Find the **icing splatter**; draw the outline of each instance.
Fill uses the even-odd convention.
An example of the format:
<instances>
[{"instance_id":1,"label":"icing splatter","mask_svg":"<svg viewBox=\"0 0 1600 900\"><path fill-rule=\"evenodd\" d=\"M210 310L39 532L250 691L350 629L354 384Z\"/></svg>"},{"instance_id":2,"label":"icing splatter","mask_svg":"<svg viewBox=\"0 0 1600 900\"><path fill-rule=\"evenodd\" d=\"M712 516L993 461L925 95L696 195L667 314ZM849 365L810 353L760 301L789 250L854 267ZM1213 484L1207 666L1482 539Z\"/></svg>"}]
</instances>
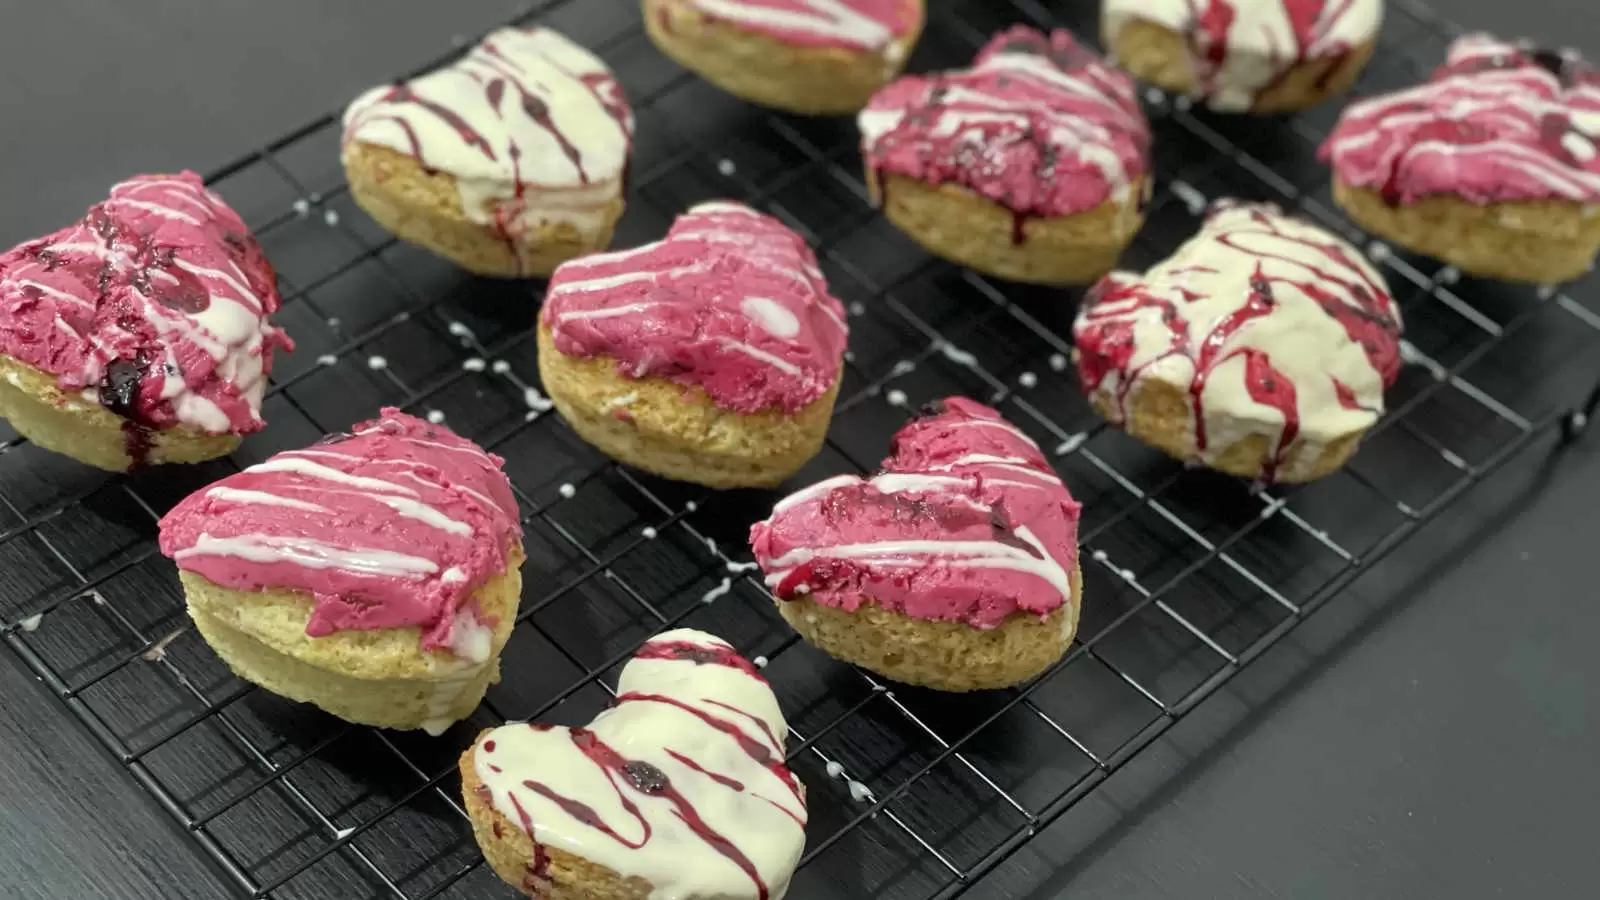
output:
<instances>
[{"instance_id":1,"label":"icing splatter","mask_svg":"<svg viewBox=\"0 0 1600 900\"><path fill-rule=\"evenodd\" d=\"M744 414L773 409L794 412L821 397L838 377L847 335L843 307L829 292L812 251L799 236L776 220L739 205L722 202L701 204L678 218L663 241L628 250L593 255L564 263L553 275L541 316L559 352L571 356L604 356L616 359L619 373L631 378L660 377L702 388L719 407Z\"/></svg>"},{"instance_id":2,"label":"icing splatter","mask_svg":"<svg viewBox=\"0 0 1600 900\"><path fill-rule=\"evenodd\" d=\"M822 604L853 611L866 601L918 618L962 622L982 629L996 628L1014 614L1048 615L1071 599L1071 575L1077 564L1076 535L1080 507L1050 467L1037 444L993 410L963 397L937 402L893 437L893 455L870 481L851 475L827 479L779 501L770 519L751 528L751 547L769 586L782 601L805 595Z\"/></svg>"},{"instance_id":3,"label":"icing splatter","mask_svg":"<svg viewBox=\"0 0 1600 900\"><path fill-rule=\"evenodd\" d=\"M1247 436L1266 433L1274 450L1262 480L1303 478L1329 442L1369 428L1383 411L1383 392L1399 371L1400 314L1381 276L1353 247L1322 230L1283 215L1276 207L1223 201L1216 206L1196 236L1142 276L1124 272L1111 273L1092 289L1075 322L1079 374L1087 393L1104 401L1115 424L1125 424L1140 388L1151 380L1173 385L1189 397L1195 445L1191 461L1207 463ZM1295 444L1305 444L1295 469L1283 469Z\"/></svg>"}]
</instances>

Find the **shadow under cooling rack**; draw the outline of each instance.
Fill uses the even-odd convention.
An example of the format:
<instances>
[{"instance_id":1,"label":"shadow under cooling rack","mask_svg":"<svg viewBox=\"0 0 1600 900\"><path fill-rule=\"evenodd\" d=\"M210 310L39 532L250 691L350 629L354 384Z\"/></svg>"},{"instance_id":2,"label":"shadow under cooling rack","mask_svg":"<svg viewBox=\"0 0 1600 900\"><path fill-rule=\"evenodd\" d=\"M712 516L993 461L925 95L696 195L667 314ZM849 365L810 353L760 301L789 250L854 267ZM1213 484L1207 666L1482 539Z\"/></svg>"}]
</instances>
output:
<instances>
[{"instance_id":1,"label":"shadow under cooling rack","mask_svg":"<svg viewBox=\"0 0 1600 900\"><path fill-rule=\"evenodd\" d=\"M795 483L875 469L890 436L922 401L960 392L993 403L1044 446L1085 508L1082 530L1086 600L1078 640L1062 665L1023 689L957 697L884 683L797 642L743 562L745 531L775 499L764 492L713 493L636 474L600 457L546 410L529 329L539 299L534 284L478 280L387 236L351 204L339 170L337 119L326 116L217 172L211 182L254 226L280 273L286 304L280 318L300 347L279 363L264 413L272 426L228 460L107 478L0 431L0 629L16 651L249 896L280 898L473 898L513 895L482 863L459 805L455 758L479 728L518 718L579 724L609 703L616 670L648 635L681 623L721 634L762 665L794 727L789 761L810 789L810 841L791 898L945 898L964 892L1372 564L1571 411L1593 382L1600 345L1600 308L1589 286L1538 289L1482 282L1367 240L1334 210L1314 151L1336 116L1334 107L1279 121L1226 120L1149 91L1159 186L1127 266L1148 266L1193 232L1208 201L1224 195L1275 201L1360 241L1383 267L1407 318L1406 366L1385 416L1348 469L1311 486L1263 489L1178 465L1103 425L1086 404L1067 359L1076 294L1003 284L926 257L868 208L850 120L788 118L740 104L665 61L644 38L633 1L540 3L516 19L546 23L597 49L623 80L640 119L633 183L617 246L653 241L688 204L729 195L778 215L810 240L851 316L851 348L828 445ZM442 421L505 457L527 530L524 599L498 684L475 716L440 739L354 727L238 682L190 630L177 581L154 547L156 518L195 488L371 414L387 403ZM963 64L991 31L1019 20L1095 34L1093 3L936 2L912 71ZM1455 29L1415 3L1399 0L1360 92L1387 90L1425 77Z\"/></svg>"}]
</instances>

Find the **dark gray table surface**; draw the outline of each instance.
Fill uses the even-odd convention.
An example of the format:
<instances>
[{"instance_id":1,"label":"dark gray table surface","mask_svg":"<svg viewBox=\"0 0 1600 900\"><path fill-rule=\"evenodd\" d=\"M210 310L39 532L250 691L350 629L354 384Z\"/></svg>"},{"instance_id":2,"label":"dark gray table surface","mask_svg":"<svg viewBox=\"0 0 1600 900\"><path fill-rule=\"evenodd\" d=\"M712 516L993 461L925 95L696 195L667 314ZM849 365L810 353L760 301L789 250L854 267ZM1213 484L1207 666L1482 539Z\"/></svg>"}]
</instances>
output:
<instances>
[{"instance_id":1,"label":"dark gray table surface","mask_svg":"<svg viewBox=\"0 0 1600 900\"><path fill-rule=\"evenodd\" d=\"M1540 445L1475 492L1442 522L1259 661L1070 816L1003 866L973 895L1095 898L1254 897L1600 897L1590 838L1600 798L1600 729L1587 720L1600 706L1600 663L1591 638L1600 624L1589 567L1600 500L1600 433L1553 462ZM75 217L106 185L134 171L212 167L332 106L371 81L438 53L452 34L474 32L509 14L511 4L292 0L168 0L11 2L0 5L0 122L0 244L10 244ZM228 886L201 861L165 816L9 653L0 657L0 898L207 898L228 896ZM1562 0L1434 0L1434 6L1458 22L1600 52L1600 21Z\"/></svg>"}]
</instances>

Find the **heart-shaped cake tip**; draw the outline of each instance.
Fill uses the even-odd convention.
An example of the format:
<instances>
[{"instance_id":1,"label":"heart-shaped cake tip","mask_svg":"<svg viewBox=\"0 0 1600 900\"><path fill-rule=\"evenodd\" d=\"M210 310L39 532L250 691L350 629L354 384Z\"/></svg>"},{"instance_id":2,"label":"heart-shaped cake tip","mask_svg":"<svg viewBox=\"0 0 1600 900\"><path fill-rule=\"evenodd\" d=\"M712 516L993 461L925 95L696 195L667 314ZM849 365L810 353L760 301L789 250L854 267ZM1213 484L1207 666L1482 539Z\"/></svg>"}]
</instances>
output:
<instances>
[{"instance_id":1,"label":"heart-shaped cake tip","mask_svg":"<svg viewBox=\"0 0 1600 900\"><path fill-rule=\"evenodd\" d=\"M681 629L660 634L645 643L620 674L616 705L578 729L523 722L486 730L459 760L466 808L487 861L502 878L536 898L564 900L662 897L689 900L778 900L784 895L804 845L806 814L803 785L783 763L787 726L771 689L755 667L723 640L697 630Z\"/></svg>"},{"instance_id":2,"label":"heart-shaped cake tip","mask_svg":"<svg viewBox=\"0 0 1600 900\"><path fill-rule=\"evenodd\" d=\"M275 349L292 349L292 342L267 320L280 304L274 272L244 222L192 172L171 175L141 175L118 184L78 222L0 255L0 414L37 445L107 470L122 471L148 463L197 462L228 454L245 435L264 427L260 409Z\"/></svg>"},{"instance_id":3,"label":"heart-shaped cake tip","mask_svg":"<svg viewBox=\"0 0 1600 900\"><path fill-rule=\"evenodd\" d=\"M1080 508L1032 440L993 410L963 397L935 403L897 433L882 473L868 480L851 475L828 479L779 501L770 519L751 528L751 547L785 618L805 638L830 654L901 682L954 691L996 688L1019 683L1037 675L1063 655L1075 631L1081 599L1076 536Z\"/></svg>"},{"instance_id":4,"label":"heart-shaped cake tip","mask_svg":"<svg viewBox=\"0 0 1600 900\"><path fill-rule=\"evenodd\" d=\"M802 237L777 220L733 202L702 203L677 218L664 240L633 249L591 256L563 264L551 280L538 331L540 378L559 412L583 438L617 460L657 474L719 488L771 486L793 474L819 450L832 414L847 337L844 307L830 293L815 256Z\"/></svg>"}]
</instances>

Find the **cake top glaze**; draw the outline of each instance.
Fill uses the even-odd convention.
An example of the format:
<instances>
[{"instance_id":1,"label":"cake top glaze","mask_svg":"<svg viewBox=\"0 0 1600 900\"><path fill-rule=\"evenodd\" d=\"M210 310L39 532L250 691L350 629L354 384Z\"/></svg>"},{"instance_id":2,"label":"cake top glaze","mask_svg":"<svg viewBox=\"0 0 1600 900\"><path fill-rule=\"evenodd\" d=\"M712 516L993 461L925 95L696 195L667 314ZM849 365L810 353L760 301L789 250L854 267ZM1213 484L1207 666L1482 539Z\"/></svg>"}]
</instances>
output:
<instances>
[{"instance_id":1,"label":"cake top glaze","mask_svg":"<svg viewBox=\"0 0 1600 900\"><path fill-rule=\"evenodd\" d=\"M829 292L814 255L802 238L777 220L732 202L704 203L679 216L662 241L631 249L587 256L562 264L552 277L541 315L558 351L569 356L614 358L618 373L629 378L663 377L683 385L701 388L717 406L743 414L775 409L792 413L818 399L836 383L847 338L844 308Z\"/></svg>"},{"instance_id":2,"label":"cake top glaze","mask_svg":"<svg viewBox=\"0 0 1600 900\"><path fill-rule=\"evenodd\" d=\"M475 745L472 762L482 798L534 841L534 856L523 887L537 897L549 879L547 847L564 851L628 878L643 878L651 884L651 897L709 897L772 900L783 897L802 850L807 815L800 781L783 765L787 726L772 690L754 667L723 640L697 630L681 629L660 634L646 642L620 674L616 704L582 728L513 723L486 732Z\"/></svg>"},{"instance_id":3,"label":"cake top glaze","mask_svg":"<svg viewBox=\"0 0 1600 900\"><path fill-rule=\"evenodd\" d=\"M1237 112L1250 110L1262 94L1280 84L1291 69L1308 62L1344 57L1375 39L1382 24L1383 0L1103 0L1104 34L1115 35L1130 21L1148 21L1187 37L1199 95L1214 110Z\"/></svg>"},{"instance_id":4,"label":"cake top glaze","mask_svg":"<svg viewBox=\"0 0 1600 900\"><path fill-rule=\"evenodd\" d=\"M933 404L894 436L891 456L876 477L839 476L798 491L778 503L769 519L751 528L751 547L768 585L781 601L806 596L818 603L852 611L867 603L924 620L961 622L982 629L996 628L1014 614L1046 616L1070 602L1077 563L1077 525L1080 509L1035 443L991 408L957 396Z\"/></svg>"},{"instance_id":5,"label":"cake top glaze","mask_svg":"<svg viewBox=\"0 0 1600 900\"><path fill-rule=\"evenodd\" d=\"M1349 105L1320 151L1324 160L1330 162L1338 182L1379 192L1391 205L1407 205L1433 195L1455 196L1478 204L1546 199L1600 203L1600 73L1574 53L1557 53L1506 42L1482 33L1457 38L1446 59L1426 84Z\"/></svg>"},{"instance_id":6,"label":"cake top glaze","mask_svg":"<svg viewBox=\"0 0 1600 900\"><path fill-rule=\"evenodd\" d=\"M175 506L160 522L160 548L182 568L224 588L241 591L282 590L309 593L315 602L305 633L316 638L339 631L419 627L423 650L450 649L459 656L481 655L463 651L481 631L470 596L491 578L504 573L521 533L516 503L499 458L440 426L386 407L378 419L356 425L350 433L333 435L309 448L281 453L197 492Z\"/></svg>"},{"instance_id":7,"label":"cake top glaze","mask_svg":"<svg viewBox=\"0 0 1600 900\"><path fill-rule=\"evenodd\" d=\"M344 141L379 145L415 157L424 168L456 177L469 218L479 213L485 201L521 198L524 185L549 193L562 192L567 203L599 202L620 194L635 122L620 85L601 60L554 30L545 28L504 28L493 32L458 61L401 84L373 88L356 99L344 113ZM554 204L563 198L544 195L540 202Z\"/></svg>"},{"instance_id":8,"label":"cake top glaze","mask_svg":"<svg viewBox=\"0 0 1600 900\"><path fill-rule=\"evenodd\" d=\"M980 51L971 69L899 78L876 94L858 117L866 165L875 172L902 175L935 185L956 184L1024 216L1055 217L1088 211L1107 202L1126 203L1147 172L1150 134L1131 78L1107 64L1062 29L1045 34L1021 25L995 35Z\"/></svg>"},{"instance_id":9,"label":"cake top glaze","mask_svg":"<svg viewBox=\"0 0 1600 900\"><path fill-rule=\"evenodd\" d=\"M849 49L881 51L889 48L892 43L909 35L918 27L921 18L919 4L913 0L688 0L689 4L711 19L748 31L762 33L795 46L840 47Z\"/></svg>"},{"instance_id":10,"label":"cake top glaze","mask_svg":"<svg viewBox=\"0 0 1600 900\"><path fill-rule=\"evenodd\" d=\"M207 434L250 433L263 427L260 408L274 349L292 349L292 342L267 320L280 304L274 272L244 222L191 171L175 175L142 175L113 186L108 199L91 207L83 220L0 255L0 353L55 376L59 390L95 401L132 424L153 430L181 426Z\"/></svg>"},{"instance_id":11,"label":"cake top glaze","mask_svg":"<svg viewBox=\"0 0 1600 900\"><path fill-rule=\"evenodd\" d=\"M1249 435L1267 434L1274 454L1262 479L1293 478L1315 463L1318 453L1299 453L1295 469L1287 468L1289 451L1296 437L1320 446L1371 427L1383 410L1383 390L1397 377L1401 315L1381 275L1349 244L1270 205L1218 202L1197 235L1144 275L1115 271L1090 290L1074 326L1079 369L1084 390L1103 399L1115 424L1125 424L1141 387L1153 380L1171 385L1189 397L1197 461L1207 462Z\"/></svg>"}]
</instances>

